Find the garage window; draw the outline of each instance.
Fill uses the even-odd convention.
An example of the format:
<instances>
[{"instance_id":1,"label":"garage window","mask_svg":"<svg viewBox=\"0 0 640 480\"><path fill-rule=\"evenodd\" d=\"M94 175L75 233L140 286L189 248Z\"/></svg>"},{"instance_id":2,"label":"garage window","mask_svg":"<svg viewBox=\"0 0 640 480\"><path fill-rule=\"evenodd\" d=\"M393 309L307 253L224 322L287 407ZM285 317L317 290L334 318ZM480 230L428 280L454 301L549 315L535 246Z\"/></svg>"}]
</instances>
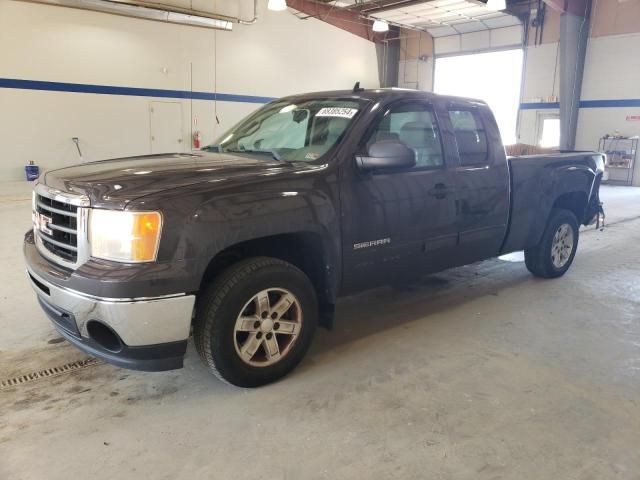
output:
<instances>
[{"instance_id":1,"label":"garage window","mask_svg":"<svg viewBox=\"0 0 640 480\"><path fill-rule=\"evenodd\" d=\"M521 84L524 53L522 48L461 55L436 57L435 61L434 84L434 92L438 94L451 95L484 100L492 110L501 133L503 144L508 145L516 143L516 126L520 101Z\"/></svg>"}]
</instances>

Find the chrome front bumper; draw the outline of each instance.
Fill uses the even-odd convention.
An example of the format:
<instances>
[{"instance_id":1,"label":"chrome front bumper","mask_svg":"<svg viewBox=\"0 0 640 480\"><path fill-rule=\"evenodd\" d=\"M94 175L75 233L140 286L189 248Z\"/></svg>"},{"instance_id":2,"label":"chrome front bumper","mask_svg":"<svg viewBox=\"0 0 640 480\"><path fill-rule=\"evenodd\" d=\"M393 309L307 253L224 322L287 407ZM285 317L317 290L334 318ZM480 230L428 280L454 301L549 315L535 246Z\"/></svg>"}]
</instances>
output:
<instances>
[{"instance_id":1,"label":"chrome front bumper","mask_svg":"<svg viewBox=\"0 0 640 480\"><path fill-rule=\"evenodd\" d=\"M161 371L181 368L188 340L195 301L195 295L180 294L149 298L107 298L88 295L53 283L37 273L39 256L32 239L28 233L25 243L25 254L29 281L37 295L39 303L58 331L63 337L80 349L109 363L125 368L148 371ZM100 324L100 329L107 329L112 337L118 342L107 344L95 335L95 324Z\"/></svg>"},{"instance_id":2,"label":"chrome front bumper","mask_svg":"<svg viewBox=\"0 0 640 480\"><path fill-rule=\"evenodd\" d=\"M47 304L73 317L80 336L88 338L87 323L91 320L99 321L112 329L127 346L142 346L186 340L189 335L192 315L196 296L184 294L157 298L111 299L88 296L78 292L56 286L40 277L28 267L30 282L35 292Z\"/></svg>"}]
</instances>

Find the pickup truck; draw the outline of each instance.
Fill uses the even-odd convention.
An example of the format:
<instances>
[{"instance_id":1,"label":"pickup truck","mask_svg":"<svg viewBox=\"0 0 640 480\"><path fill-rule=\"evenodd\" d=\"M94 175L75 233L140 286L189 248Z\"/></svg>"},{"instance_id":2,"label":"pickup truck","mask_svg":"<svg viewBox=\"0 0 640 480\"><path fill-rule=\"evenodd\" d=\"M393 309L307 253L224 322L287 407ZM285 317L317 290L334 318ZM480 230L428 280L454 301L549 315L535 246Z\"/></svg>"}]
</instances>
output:
<instances>
[{"instance_id":1,"label":"pickup truck","mask_svg":"<svg viewBox=\"0 0 640 480\"><path fill-rule=\"evenodd\" d=\"M309 347L317 325L331 327L337 297L375 287L411 281L417 277L524 249L526 267L537 277L556 278L568 271L576 253L580 227L601 219L599 191L605 156L591 151L507 158L492 111L481 101L397 89L355 90L292 95L266 104L222 136L217 143L194 153L153 155L100 161L49 171L40 178L33 193L33 229L25 234L24 249L29 280L43 309L63 337L87 353L121 367L150 371L181 368L190 335L202 360L218 378L237 386L256 387L282 378L300 362Z\"/></svg>"}]
</instances>

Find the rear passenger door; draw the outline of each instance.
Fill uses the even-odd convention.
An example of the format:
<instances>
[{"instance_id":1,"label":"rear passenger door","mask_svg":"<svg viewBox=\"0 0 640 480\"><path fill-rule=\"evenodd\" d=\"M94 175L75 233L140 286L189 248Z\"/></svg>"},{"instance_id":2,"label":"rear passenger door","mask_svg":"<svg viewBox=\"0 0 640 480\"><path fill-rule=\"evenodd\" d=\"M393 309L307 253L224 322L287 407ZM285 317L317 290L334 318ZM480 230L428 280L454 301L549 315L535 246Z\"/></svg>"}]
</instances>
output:
<instances>
[{"instance_id":1,"label":"rear passenger door","mask_svg":"<svg viewBox=\"0 0 640 480\"><path fill-rule=\"evenodd\" d=\"M452 175L446 165L440 130L435 111L429 103L420 101L402 101L389 105L374 121L358 149L360 154L366 154L369 144L382 141L399 141L416 151L416 165L412 168L362 173L352 161L353 176L342 185L343 213L342 219L345 290L349 291L417 276L424 272L441 269L455 248L457 238L455 204Z\"/></svg>"},{"instance_id":2,"label":"rear passenger door","mask_svg":"<svg viewBox=\"0 0 640 480\"><path fill-rule=\"evenodd\" d=\"M491 257L498 254L507 229L509 206L509 194L510 182L505 153L495 119L486 105L481 104L475 105L466 102L462 104L448 103L446 119L452 131L455 142L454 154L458 154L458 165L455 170L455 180L457 196L457 223L459 234L459 244L456 256L456 264L461 265Z\"/></svg>"}]
</instances>

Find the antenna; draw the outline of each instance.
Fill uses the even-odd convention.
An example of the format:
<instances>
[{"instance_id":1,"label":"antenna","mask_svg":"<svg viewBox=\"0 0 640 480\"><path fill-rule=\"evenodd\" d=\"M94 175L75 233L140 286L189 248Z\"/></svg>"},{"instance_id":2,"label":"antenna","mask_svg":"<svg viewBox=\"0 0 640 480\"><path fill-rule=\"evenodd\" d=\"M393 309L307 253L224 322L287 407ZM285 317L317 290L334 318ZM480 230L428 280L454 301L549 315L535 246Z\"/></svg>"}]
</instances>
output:
<instances>
[{"instance_id":1,"label":"antenna","mask_svg":"<svg viewBox=\"0 0 640 480\"><path fill-rule=\"evenodd\" d=\"M365 89L360 87L360 83L361 82L357 81L354 86L353 89L353 93L358 93L356 92L364 91Z\"/></svg>"}]
</instances>

